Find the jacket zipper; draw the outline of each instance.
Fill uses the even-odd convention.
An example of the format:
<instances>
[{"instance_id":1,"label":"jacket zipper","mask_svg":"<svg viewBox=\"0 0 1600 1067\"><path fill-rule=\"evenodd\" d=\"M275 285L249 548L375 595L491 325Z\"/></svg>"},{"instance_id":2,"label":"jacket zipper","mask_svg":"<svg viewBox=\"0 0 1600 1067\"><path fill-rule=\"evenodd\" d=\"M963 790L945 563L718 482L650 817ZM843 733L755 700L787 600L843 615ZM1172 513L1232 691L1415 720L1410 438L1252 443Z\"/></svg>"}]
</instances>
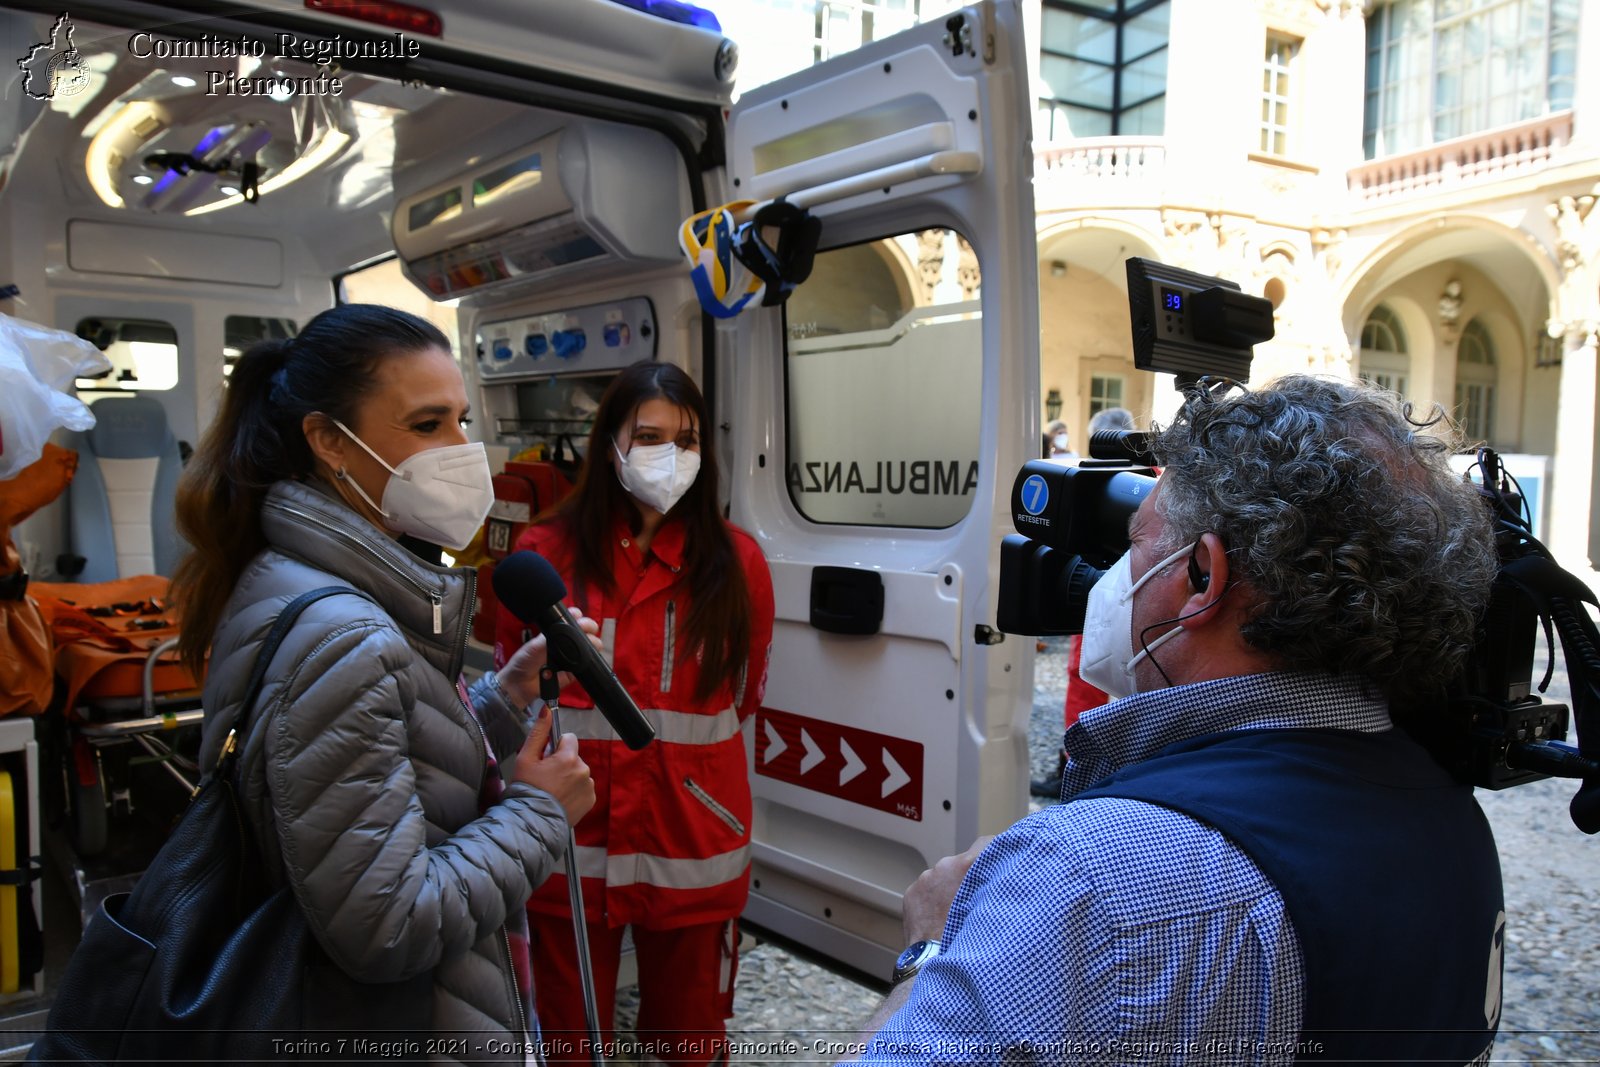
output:
<instances>
[{"instance_id":1,"label":"jacket zipper","mask_svg":"<svg viewBox=\"0 0 1600 1067\"><path fill-rule=\"evenodd\" d=\"M717 801L690 776L683 779L685 787L689 792L732 830L742 837L745 833L745 825L725 807Z\"/></svg>"},{"instance_id":2,"label":"jacket zipper","mask_svg":"<svg viewBox=\"0 0 1600 1067\"><path fill-rule=\"evenodd\" d=\"M432 607L433 634L442 634L442 592L430 589L367 545L344 530L312 514L290 506L278 504L283 511L316 525L355 547L428 598ZM514 961L508 930L503 924L501 930L505 954L505 974L515 1014L523 1035L530 1034L525 1009L516 986ZM476 575L470 572L465 575L468 587L466 609L455 643L456 658L460 657L476 600ZM492 751L481 723L469 707L463 708L476 730L486 753ZM484 771L480 770L479 791L482 792Z\"/></svg>"},{"instance_id":3,"label":"jacket zipper","mask_svg":"<svg viewBox=\"0 0 1600 1067\"><path fill-rule=\"evenodd\" d=\"M442 634L442 593L425 585L366 544L343 529L313 514L280 503L275 506L289 514L310 522L334 535L344 542L358 548L366 555L400 578L430 601L433 614L433 634Z\"/></svg>"},{"instance_id":4,"label":"jacket zipper","mask_svg":"<svg viewBox=\"0 0 1600 1067\"><path fill-rule=\"evenodd\" d=\"M477 572L471 568L465 568L463 576L467 586L467 593L464 612L455 637L454 652L453 658L464 660L464 649L469 634L477 599L476 594ZM434 602L435 624L435 632L439 632L442 627L441 615L442 609L442 595L437 595Z\"/></svg>"},{"instance_id":5,"label":"jacket zipper","mask_svg":"<svg viewBox=\"0 0 1600 1067\"><path fill-rule=\"evenodd\" d=\"M501 930L506 956L506 970L508 985L515 1010L515 1017L521 1027L523 1041L531 1037L524 1004L521 999L520 992L516 986L514 960L508 929L503 924Z\"/></svg>"}]
</instances>

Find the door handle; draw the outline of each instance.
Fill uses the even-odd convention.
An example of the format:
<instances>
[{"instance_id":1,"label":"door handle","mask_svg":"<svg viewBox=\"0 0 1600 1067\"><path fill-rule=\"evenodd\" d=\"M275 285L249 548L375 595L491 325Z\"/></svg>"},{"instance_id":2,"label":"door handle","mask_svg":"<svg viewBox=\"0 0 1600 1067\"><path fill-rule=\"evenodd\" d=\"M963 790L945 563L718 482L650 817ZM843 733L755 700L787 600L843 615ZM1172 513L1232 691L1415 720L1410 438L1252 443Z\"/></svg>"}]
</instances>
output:
<instances>
[{"instance_id":1,"label":"door handle","mask_svg":"<svg viewBox=\"0 0 1600 1067\"><path fill-rule=\"evenodd\" d=\"M819 566L813 568L810 596L810 624L819 631L850 635L870 635L880 632L883 617L884 593L882 577L879 572L845 567Z\"/></svg>"}]
</instances>

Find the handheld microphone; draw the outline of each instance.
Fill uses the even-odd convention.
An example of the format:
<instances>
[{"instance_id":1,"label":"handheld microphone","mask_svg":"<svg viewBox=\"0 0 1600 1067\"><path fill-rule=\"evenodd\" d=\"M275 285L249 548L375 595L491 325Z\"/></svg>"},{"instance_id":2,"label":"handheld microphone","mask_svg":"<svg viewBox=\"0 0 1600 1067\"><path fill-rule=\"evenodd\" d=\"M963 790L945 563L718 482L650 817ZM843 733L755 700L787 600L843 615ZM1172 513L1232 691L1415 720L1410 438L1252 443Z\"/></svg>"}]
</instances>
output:
<instances>
[{"instance_id":1,"label":"handheld microphone","mask_svg":"<svg viewBox=\"0 0 1600 1067\"><path fill-rule=\"evenodd\" d=\"M521 621L538 627L547 640L549 663L553 668L570 672L583 686L607 721L630 749L641 749L655 738L655 732L599 653L572 619L562 602L567 594L565 584L550 562L532 550L521 550L501 561L492 571L492 585L498 600Z\"/></svg>"}]
</instances>

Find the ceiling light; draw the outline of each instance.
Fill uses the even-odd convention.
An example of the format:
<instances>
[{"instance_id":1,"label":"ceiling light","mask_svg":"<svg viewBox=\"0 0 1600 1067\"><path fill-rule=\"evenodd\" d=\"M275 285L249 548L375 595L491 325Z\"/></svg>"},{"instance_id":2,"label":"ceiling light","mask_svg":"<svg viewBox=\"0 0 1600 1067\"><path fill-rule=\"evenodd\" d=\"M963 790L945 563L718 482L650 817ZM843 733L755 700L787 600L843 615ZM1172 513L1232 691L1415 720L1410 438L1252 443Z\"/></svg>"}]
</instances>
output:
<instances>
[{"instance_id":1,"label":"ceiling light","mask_svg":"<svg viewBox=\"0 0 1600 1067\"><path fill-rule=\"evenodd\" d=\"M151 185L155 180L150 175L142 174L134 175L132 180L135 184L144 185Z\"/></svg>"},{"instance_id":2,"label":"ceiling light","mask_svg":"<svg viewBox=\"0 0 1600 1067\"><path fill-rule=\"evenodd\" d=\"M126 157L121 154L120 143L124 137L136 137L141 144L146 143L167 125L166 113L153 103L146 101L133 101L123 105L109 121L94 135L86 152L85 163L86 176L95 192L106 206L117 208L126 206L116 186Z\"/></svg>"},{"instance_id":3,"label":"ceiling light","mask_svg":"<svg viewBox=\"0 0 1600 1067\"><path fill-rule=\"evenodd\" d=\"M260 183L257 191L260 196L292 183L338 155L350 143L351 137L338 129L330 127L325 129L316 144L278 173ZM185 215L189 216L207 213L243 202L243 196L232 196L185 211Z\"/></svg>"},{"instance_id":4,"label":"ceiling light","mask_svg":"<svg viewBox=\"0 0 1600 1067\"><path fill-rule=\"evenodd\" d=\"M240 189L233 186L221 186L219 190L222 193L228 196L236 196L240 194Z\"/></svg>"},{"instance_id":5,"label":"ceiling light","mask_svg":"<svg viewBox=\"0 0 1600 1067\"><path fill-rule=\"evenodd\" d=\"M183 88L194 88L197 84L196 79L186 75L173 75L171 78L172 83Z\"/></svg>"}]
</instances>

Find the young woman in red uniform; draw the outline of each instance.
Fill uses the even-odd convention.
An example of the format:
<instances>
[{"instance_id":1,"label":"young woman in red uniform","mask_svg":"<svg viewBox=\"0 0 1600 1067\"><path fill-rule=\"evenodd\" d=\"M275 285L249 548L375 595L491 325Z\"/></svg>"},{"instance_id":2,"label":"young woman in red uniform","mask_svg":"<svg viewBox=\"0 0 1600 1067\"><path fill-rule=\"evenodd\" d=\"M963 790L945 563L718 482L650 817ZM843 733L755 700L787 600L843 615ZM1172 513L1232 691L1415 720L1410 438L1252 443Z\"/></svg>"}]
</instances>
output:
<instances>
[{"instance_id":1,"label":"young woman in red uniform","mask_svg":"<svg viewBox=\"0 0 1600 1067\"><path fill-rule=\"evenodd\" d=\"M672 1064L706 1064L726 1058L725 1021L732 1009L737 940L735 921L747 899L752 805L742 727L762 701L774 611L770 573L755 539L723 519L717 496L718 476L703 397L684 370L648 360L629 367L610 385L599 406L574 492L521 536L515 548L534 550L551 561L567 583L570 602L601 623L601 636L617 677L653 725L658 739L638 752L625 747L577 684L562 691L562 729L576 734L599 793L595 807L576 827L577 850L602 1036L611 1039L615 980L624 928L632 926L641 987L636 1033L651 1057ZM537 890L529 904L538 1013L548 1041L571 1040L572 1052L550 1058L588 1059L578 1051L585 1024L565 877L558 873ZM496 657L520 647L532 632L501 608Z\"/></svg>"}]
</instances>

